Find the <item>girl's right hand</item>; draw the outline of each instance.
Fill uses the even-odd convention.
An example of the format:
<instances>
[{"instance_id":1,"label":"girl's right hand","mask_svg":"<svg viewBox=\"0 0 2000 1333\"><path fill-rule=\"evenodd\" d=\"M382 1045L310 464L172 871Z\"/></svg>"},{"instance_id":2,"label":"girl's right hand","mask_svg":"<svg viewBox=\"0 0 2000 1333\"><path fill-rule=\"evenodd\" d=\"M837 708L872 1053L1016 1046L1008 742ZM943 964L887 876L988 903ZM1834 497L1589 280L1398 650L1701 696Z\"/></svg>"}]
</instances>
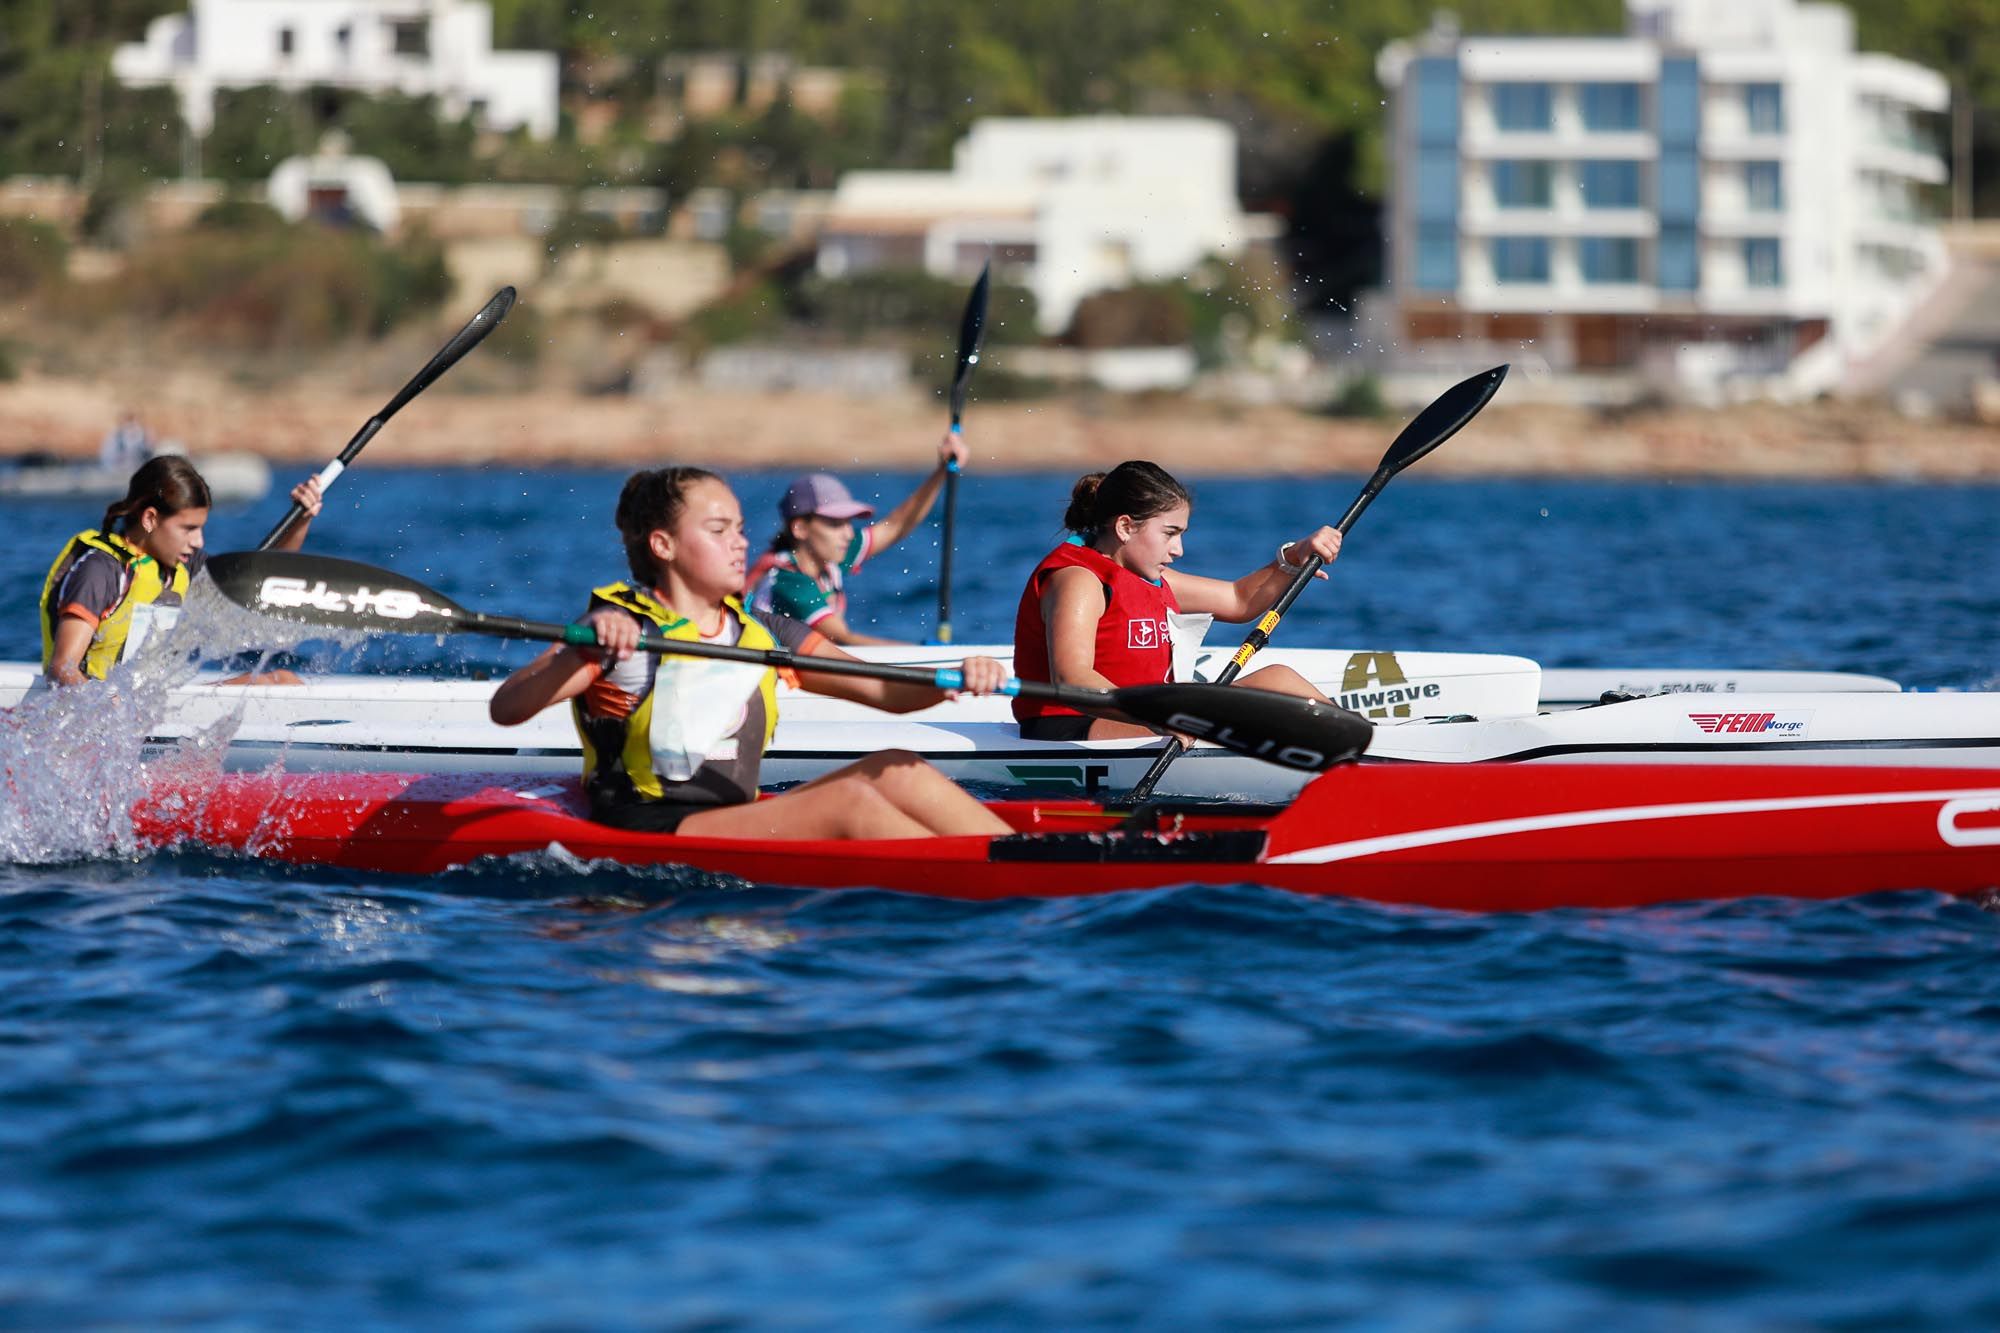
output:
<instances>
[{"instance_id":1,"label":"girl's right hand","mask_svg":"<svg viewBox=\"0 0 2000 1333\"><path fill-rule=\"evenodd\" d=\"M588 615L583 622L594 630L598 645L607 663L621 662L629 658L636 649L641 635L639 624L630 614L614 608L601 607Z\"/></svg>"},{"instance_id":2,"label":"girl's right hand","mask_svg":"<svg viewBox=\"0 0 2000 1333\"><path fill-rule=\"evenodd\" d=\"M963 682L960 689L946 692L948 698L955 700L962 695L991 695L999 692L1011 675L1005 664L991 657L975 656L964 659L959 668Z\"/></svg>"}]
</instances>

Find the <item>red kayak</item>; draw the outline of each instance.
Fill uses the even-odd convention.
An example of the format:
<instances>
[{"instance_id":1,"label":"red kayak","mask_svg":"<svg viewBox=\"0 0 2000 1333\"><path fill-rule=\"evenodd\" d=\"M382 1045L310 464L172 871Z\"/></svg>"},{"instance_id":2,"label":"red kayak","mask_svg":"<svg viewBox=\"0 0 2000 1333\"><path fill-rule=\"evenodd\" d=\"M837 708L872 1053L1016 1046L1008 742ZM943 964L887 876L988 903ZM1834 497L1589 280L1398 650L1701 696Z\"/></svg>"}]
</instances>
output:
<instances>
[{"instance_id":1,"label":"red kayak","mask_svg":"<svg viewBox=\"0 0 2000 1333\"><path fill-rule=\"evenodd\" d=\"M528 775L238 774L162 778L134 814L141 841L157 846L187 843L301 864L414 874L435 873L476 859L560 848L579 858L635 865L676 864L766 884L818 888L872 887L961 899L1078 895L1190 883L1256 883L1304 893L1464 910L1635 906L1666 901L1775 895L1820 898L1917 887L1968 896L2000 887L2000 770L1765 766L1471 765L1339 768L1315 779L1287 808L1164 810L1147 831L1125 832L1100 806L1072 801L994 803L1017 835L933 840L763 843L620 831L585 820L578 784Z\"/></svg>"}]
</instances>

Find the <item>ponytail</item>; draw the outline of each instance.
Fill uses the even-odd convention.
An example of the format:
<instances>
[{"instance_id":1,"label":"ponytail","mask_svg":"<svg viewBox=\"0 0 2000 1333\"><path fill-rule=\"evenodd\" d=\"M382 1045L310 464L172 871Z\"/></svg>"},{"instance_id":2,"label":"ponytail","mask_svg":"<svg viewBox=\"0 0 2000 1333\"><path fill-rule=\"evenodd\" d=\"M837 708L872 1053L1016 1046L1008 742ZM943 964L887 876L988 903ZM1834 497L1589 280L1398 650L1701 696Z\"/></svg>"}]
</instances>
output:
<instances>
[{"instance_id":1,"label":"ponytail","mask_svg":"<svg viewBox=\"0 0 2000 1333\"><path fill-rule=\"evenodd\" d=\"M190 509L212 507L211 493L204 479L188 460L176 455L161 455L148 460L131 477L125 497L106 508L100 528L105 535L124 534L142 511L152 507L165 517Z\"/></svg>"},{"instance_id":2,"label":"ponytail","mask_svg":"<svg viewBox=\"0 0 2000 1333\"><path fill-rule=\"evenodd\" d=\"M1121 463L1108 473L1093 473L1080 478L1075 484L1063 520L1064 528L1089 540L1104 531L1122 514L1140 523L1180 505L1192 505L1192 495L1177 479L1150 461L1134 460Z\"/></svg>"}]
</instances>

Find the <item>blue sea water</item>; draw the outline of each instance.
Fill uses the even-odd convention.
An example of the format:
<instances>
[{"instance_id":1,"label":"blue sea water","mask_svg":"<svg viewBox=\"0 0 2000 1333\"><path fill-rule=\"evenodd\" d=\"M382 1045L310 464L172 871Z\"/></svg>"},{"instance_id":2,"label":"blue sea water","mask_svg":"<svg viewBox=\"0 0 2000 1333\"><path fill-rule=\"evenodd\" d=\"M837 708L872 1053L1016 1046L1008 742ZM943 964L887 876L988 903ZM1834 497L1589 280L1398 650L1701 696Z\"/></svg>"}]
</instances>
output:
<instances>
[{"instance_id":1,"label":"blue sea water","mask_svg":"<svg viewBox=\"0 0 2000 1333\"><path fill-rule=\"evenodd\" d=\"M0 872L0 1326L28 1328L967 1329L1174 1328L1987 1328L2000 1320L2000 920L1979 906L1915 892L1825 903L1693 903L1645 911L1475 917L1298 898L1249 886L973 906L883 894L741 889L674 873L581 873L543 858L419 881L193 856L110 856ZM1281 641L1519 652L1549 665L1795 667L1876 672L1928 687L1989 687L2000 674L2000 493L1979 487L1441 481L1401 477L1359 524L1332 580L1301 598ZM366 463L341 481L311 547L399 568L478 608L560 619L621 566L608 522L619 474L573 471L407 472ZM1052 541L1068 478L971 476L960 499L958 640L1005 637L1023 573ZM1230 576L1347 506L1361 478L1201 481L1186 567ZM0 506L16 578L0 601L0 657L35 656L34 599L53 549L93 514L50 503ZM863 572L854 617L882 633L922 637L935 615L930 532ZM529 650L496 642L408 640L365 650L382 669L506 669ZM277 515L279 502L213 519L213 549L251 545ZM786 477L752 475L739 486L759 534ZM893 503L914 477L849 478Z\"/></svg>"}]
</instances>

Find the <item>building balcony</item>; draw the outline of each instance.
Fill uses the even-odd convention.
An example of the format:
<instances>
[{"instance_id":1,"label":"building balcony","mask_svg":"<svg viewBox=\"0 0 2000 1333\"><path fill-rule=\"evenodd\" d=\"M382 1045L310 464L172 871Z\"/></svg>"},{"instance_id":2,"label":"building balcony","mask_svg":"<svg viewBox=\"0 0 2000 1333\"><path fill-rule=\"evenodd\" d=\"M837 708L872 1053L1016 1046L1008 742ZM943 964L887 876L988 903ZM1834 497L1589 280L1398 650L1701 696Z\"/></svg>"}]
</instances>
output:
<instances>
[{"instance_id":1,"label":"building balcony","mask_svg":"<svg viewBox=\"0 0 2000 1333\"><path fill-rule=\"evenodd\" d=\"M1503 208L1479 200L1467 190L1467 201L1457 220L1462 233L1477 235L1535 235L1568 236L1594 235L1647 238L1657 235L1658 223L1655 214L1648 208L1590 209L1571 199L1560 198L1549 209Z\"/></svg>"},{"instance_id":2,"label":"building balcony","mask_svg":"<svg viewBox=\"0 0 2000 1333\"><path fill-rule=\"evenodd\" d=\"M1855 150L1855 165L1862 169L1897 176L1931 185L1945 184L1949 175L1946 161L1920 136L1898 138L1885 135L1867 135L1859 141Z\"/></svg>"},{"instance_id":3,"label":"building balcony","mask_svg":"<svg viewBox=\"0 0 2000 1333\"><path fill-rule=\"evenodd\" d=\"M1459 143L1464 156L1481 159L1627 159L1650 160L1658 158L1658 139L1649 132L1602 132L1585 130L1579 122L1559 122L1548 131L1501 130L1488 121L1473 120Z\"/></svg>"}]
</instances>

